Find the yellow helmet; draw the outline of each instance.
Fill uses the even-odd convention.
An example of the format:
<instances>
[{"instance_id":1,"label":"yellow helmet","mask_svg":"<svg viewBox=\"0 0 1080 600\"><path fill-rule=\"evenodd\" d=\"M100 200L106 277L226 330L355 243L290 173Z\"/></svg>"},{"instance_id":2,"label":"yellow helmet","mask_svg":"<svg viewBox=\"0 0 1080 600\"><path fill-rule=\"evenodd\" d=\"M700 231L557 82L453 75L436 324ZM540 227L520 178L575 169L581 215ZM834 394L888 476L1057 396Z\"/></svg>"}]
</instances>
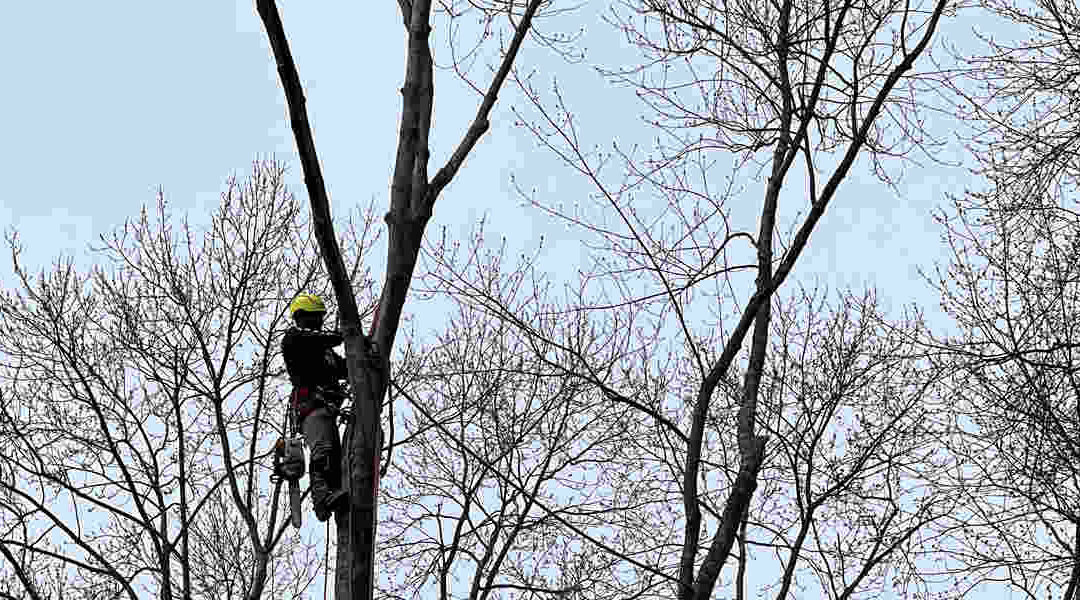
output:
<instances>
[{"instance_id":1,"label":"yellow helmet","mask_svg":"<svg viewBox=\"0 0 1080 600\"><path fill-rule=\"evenodd\" d=\"M317 296L313 294L301 293L290 303L289 307L290 315L295 317L298 311L302 311L310 313L326 313L326 308L324 302Z\"/></svg>"}]
</instances>

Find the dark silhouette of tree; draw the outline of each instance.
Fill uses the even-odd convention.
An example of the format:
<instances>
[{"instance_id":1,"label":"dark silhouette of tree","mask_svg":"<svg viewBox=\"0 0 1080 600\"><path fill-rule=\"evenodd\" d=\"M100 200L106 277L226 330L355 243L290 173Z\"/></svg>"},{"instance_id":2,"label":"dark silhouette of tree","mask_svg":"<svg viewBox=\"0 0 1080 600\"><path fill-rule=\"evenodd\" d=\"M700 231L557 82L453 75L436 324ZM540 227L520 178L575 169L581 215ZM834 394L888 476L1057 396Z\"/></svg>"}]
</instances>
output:
<instances>
[{"instance_id":1,"label":"dark silhouette of tree","mask_svg":"<svg viewBox=\"0 0 1080 600\"><path fill-rule=\"evenodd\" d=\"M720 574L735 545L764 469L768 437L761 432L759 398L765 372L774 293L782 286L859 156L883 181L891 181L887 160L932 150L936 141L925 134L920 121L920 84L930 80L914 69L952 5L945 1L916 4L890 1L689 3L680 1L644 0L615 8L611 20L643 58L631 67L604 71L611 79L635 88L659 134L649 153L634 148L591 146L584 141L587 129L570 108L573 91L554 85L544 94L531 76L515 78L534 109L519 113L521 123L546 147L593 186L591 197L572 203L524 194L526 200L582 234L582 249L590 261L570 280L564 299L539 296L529 301L501 296L498 281L519 268L513 262L476 270L470 261L454 261L445 245L432 248L435 284L513 324L528 335L567 352L558 362L565 374L588 383L612 399L640 411L664 437L650 440L651 449L679 462L666 476L679 479L681 543L676 565L666 557L649 568L673 580L680 600L712 598ZM765 175L756 227L734 223L729 202L752 168ZM781 236L780 205L796 168L805 180L789 235ZM704 486L727 470L723 504L712 514L703 514ZM720 451L711 422L732 407L735 437ZM720 155L737 163L732 182L718 185L709 178ZM644 381L667 381L679 392L643 402L641 387ZM752 292L739 299L737 272L756 272ZM659 359L650 363L649 345L660 345ZM735 365L749 337L749 355ZM707 525L711 541L702 540Z\"/></svg>"},{"instance_id":2,"label":"dark silhouette of tree","mask_svg":"<svg viewBox=\"0 0 1080 600\"><path fill-rule=\"evenodd\" d=\"M1073 188L1080 173L1080 137L1076 125L1080 120L1080 86L1076 83L1080 72L1080 10L1075 3L1061 0L1039 0L1027 3L1018 3L1001 0L980 0L981 7L998 20L989 22L1004 27L1015 35L1007 36L976 35L983 46L982 52L968 48L952 51L961 67L952 70L942 82L958 95L956 114L976 129L970 140L972 155L980 164L979 173L993 183L992 190L1000 193L998 203L1057 195L1059 185Z\"/></svg>"},{"instance_id":3,"label":"dark silhouette of tree","mask_svg":"<svg viewBox=\"0 0 1080 600\"><path fill-rule=\"evenodd\" d=\"M600 394L537 357L517 330L476 310L460 306L446 331L414 353L417 363L410 377L395 379L401 438L395 445L393 462L397 477L385 493L380 555L386 568L397 575L391 587L380 591L387 597L487 598L517 595L540 598L583 597L620 598L655 587L656 577L630 582L620 571L621 557L580 546L586 531L603 538L624 530L629 520L650 516L643 510L634 515L608 494L624 498L632 492L627 484L611 491L610 471L626 459L617 449L632 438L626 407L611 404ZM636 479L640 474L628 470L623 478Z\"/></svg>"},{"instance_id":4,"label":"dark silhouette of tree","mask_svg":"<svg viewBox=\"0 0 1080 600\"><path fill-rule=\"evenodd\" d=\"M963 68L944 81L958 97L957 113L976 128L969 142L987 184L952 199L950 210L939 215L951 255L947 267L926 278L942 296L942 307L952 319L956 335L925 333L921 340L953 374L950 383L956 434L947 438L966 464L953 481L966 506L944 532L950 536L950 572L962 590L987 582L1002 582L1031 598L1051 596L1072 599L1080 595L1080 515L1077 511L1080 402L1076 379L1076 304L1078 212L1074 203L1080 150L1077 76L1080 72L1080 11L1075 3L1050 0L1022 3L985 0L978 4L1013 34L1007 37L979 35L983 49L975 55L968 49Z\"/></svg>"},{"instance_id":5,"label":"dark silhouette of tree","mask_svg":"<svg viewBox=\"0 0 1080 600\"><path fill-rule=\"evenodd\" d=\"M388 356L392 352L424 232L440 194L452 180L479 139L489 129L489 115L542 1L473 3L456 13L451 6L444 9L453 16L479 17L485 32L508 24L510 35L475 115L449 159L431 178L428 174L429 145L434 97L434 65L429 40L433 3L429 0L398 0L407 36L400 133L390 192L390 206L385 218L388 228L387 264L376 316L369 338L363 334L360 316L331 219L329 203L307 115L302 86L274 0L256 0L257 11L263 21L277 65L302 166L318 243L338 304L353 397L353 420L343 459L350 495L349 511L335 515L337 527L336 597L370 599L373 593L377 505L377 467L381 450L380 415L389 380Z\"/></svg>"},{"instance_id":6,"label":"dark silhouette of tree","mask_svg":"<svg viewBox=\"0 0 1080 600\"><path fill-rule=\"evenodd\" d=\"M463 581L490 566L475 569L473 561L500 547L530 567L507 566L483 580L486 588L438 589L440 598L481 598L505 588L540 598L657 598L670 596L681 550L678 531L685 430L692 416L680 399L693 391L684 382L688 368L645 311L567 310L551 297L556 289L529 257L519 261L482 245L479 235L471 248L435 247L429 255L448 260L425 278L459 300L462 307L451 331L419 353L431 367L417 367L409 381L418 405L403 417L411 439L403 443L394 462L402 476L394 487L392 545L394 572L410 574L409 589L434 596L441 573L458 573ZM897 587L925 592L932 584L920 549L956 503L938 491L937 481L955 462L937 443L948 425L935 388L940 377L913 338L918 322L885 323L873 294L826 303L825 292L802 290L785 299L775 297L770 346L764 366L757 426L769 436L759 480L761 490L740 522L737 557L722 585L734 597L791 597L814 587L821 598L853 598ZM528 406L531 400L548 419L572 409L574 422L590 425L551 451L573 455L573 465L532 490L525 482L547 472L539 466L522 475L519 469L544 463L550 453L535 446L518 462L485 458L507 434L509 421L487 416L486 409ZM738 472L737 419L741 390L734 380L725 383L706 421L711 440L702 454L713 475L702 479L698 505L715 528ZM497 529L501 515L528 506L531 522L543 523L542 543L479 534ZM505 385L544 377L575 393L568 399L555 392L506 394ZM483 482L523 499L508 509L502 496L485 495ZM428 369L441 375L425 380Z\"/></svg>"},{"instance_id":7,"label":"dark silhouette of tree","mask_svg":"<svg viewBox=\"0 0 1080 600\"><path fill-rule=\"evenodd\" d=\"M289 538L280 485L268 485L272 444L282 432L286 391L278 349L289 302L297 289L325 287L309 229L294 198L285 190L281 165L258 162L247 180L231 179L207 228L198 228L174 217L160 194L156 206L104 238L93 254L100 264L82 273L68 257L35 277L21 262L18 239L10 238L17 281L0 295L0 390L0 437L5 449L0 460L0 553L29 598L246 598L251 600L303 591L315 573L319 556L303 552L305 540ZM360 250L375 241L351 226L347 238ZM360 284L367 272L354 268L350 275Z\"/></svg>"},{"instance_id":8,"label":"dark silhouette of tree","mask_svg":"<svg viewBox=\"0 0 1080 600\"><path fill-rule=\"evenodd\" d=\"M958 333L946 336L924 332L921 342L936 355L937 362L952 373L949 384L955 434L946 438L965 466L951 478L964 506L944 530L951 541L940 546L951 551L951 568L958 585L965 588L992 581L1006 583L1032 598L1043 597L1043 590L1055 597L1076 598L1080 581L1080 512L1077 508L1080 497L1080 384L1080 334L1077 330L1080 272L1080 216L1059 197L1015 197L996 189L988 194L955 199L953 216L941 218L952 255L949 264L932 281Z\"/></svg>"}]
</instances>

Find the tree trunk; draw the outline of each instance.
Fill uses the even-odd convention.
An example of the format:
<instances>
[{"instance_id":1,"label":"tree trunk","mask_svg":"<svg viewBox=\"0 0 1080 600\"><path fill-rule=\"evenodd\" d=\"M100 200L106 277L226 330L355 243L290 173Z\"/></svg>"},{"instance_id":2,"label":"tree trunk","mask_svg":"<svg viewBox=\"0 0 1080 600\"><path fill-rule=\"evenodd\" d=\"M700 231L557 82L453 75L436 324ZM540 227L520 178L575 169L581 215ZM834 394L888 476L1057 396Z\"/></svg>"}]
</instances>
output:
<instances>
[{"instance_id":1,"label":"tree trunk","mask_svg":"<svg viewBox=\"0 0 1080 600\"><path fill-rule=\"evenodd\" d=\"M354 404L352 419L343 442L341 473L346 478L350 496L349 509L339 511L335 515L337 546L335 574L335 597L365 600L372 599L375 578L374 563L377 516L377 502L378 468L381 448L378 423L382 397L386 388L385 378L380 375L385 364L381 356L365 355L365 359L358 360L357 371L362 373L363 387L352 397L361 399L360 404ZM345 341L347 361L361 358L355 350L350 352L350 345L358 346L364 351L362 339L347 340Z\"/></svg>"},{"instance_id":2,"label":"tree trunk","mask_svg":"<svg viewBox=\"0 0 1080 600\"><path fill-rule=\"evenodd\" d=\"M307 116L302 86L274 0L257 0L256 7L266 29L286 98L311 206L315 234L337 301L352 394L353 412L342 454L342 475L348 478L349 509L335 515L338 549L335 570L335 599L369 600L373 597L377 476L380 454L379 432L381 401L388 387L388 363L426 225L440 191L448 184L489 125L488 116L542 0L530 0L515 28L514 36L468 130L446 164L429 183L427 169L433 98L433 61L429 45L431 0L399 0L408 34L402 117L387 221L389 232L386 275L370 340L363 335L356 300L332 224L328 198Z\"/></svg>"}]
</instances>

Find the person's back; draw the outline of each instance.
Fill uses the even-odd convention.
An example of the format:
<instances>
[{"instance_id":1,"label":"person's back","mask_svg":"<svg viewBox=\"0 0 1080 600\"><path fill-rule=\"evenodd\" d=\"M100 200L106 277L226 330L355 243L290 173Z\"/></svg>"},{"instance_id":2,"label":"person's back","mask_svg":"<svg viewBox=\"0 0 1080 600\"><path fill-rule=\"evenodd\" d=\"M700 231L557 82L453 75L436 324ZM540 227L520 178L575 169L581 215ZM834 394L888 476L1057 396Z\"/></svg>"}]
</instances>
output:
<instances>
[{"instance_id":1,"label":"person's back","mask_svg":"<svg viewBox=\"0 0 1080 600\"><path fill-rule=\"evenodd\" d=\"M336 332L328 332L296 326L292 326L286 332L281 343L284 361L290 380L295 387L336 386L339 381L347 376L347 370L343 358L331 349L342 343L342 336Z\"/></svg>"}]
</instances>

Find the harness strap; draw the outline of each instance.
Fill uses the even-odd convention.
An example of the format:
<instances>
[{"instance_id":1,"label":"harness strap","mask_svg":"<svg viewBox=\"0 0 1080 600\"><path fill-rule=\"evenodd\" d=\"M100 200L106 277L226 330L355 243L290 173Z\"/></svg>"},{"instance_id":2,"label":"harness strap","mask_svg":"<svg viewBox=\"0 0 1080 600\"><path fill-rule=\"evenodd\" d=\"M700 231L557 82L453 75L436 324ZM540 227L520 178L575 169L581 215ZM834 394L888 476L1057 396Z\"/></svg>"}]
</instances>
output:
<instances>
[{"instance_id":1,"label":"harness strap","mask_svg":"<svg viewBox=\"0 0 1080 600\"><path fill-rule=\"evenodd\" d=\"M297 425L312 412L320 408L326 408L332 413L337 413L346 396L343 392L320 386L295 386L290 397L292 408L297 416Z\"/></svg>"}]
</instances>

